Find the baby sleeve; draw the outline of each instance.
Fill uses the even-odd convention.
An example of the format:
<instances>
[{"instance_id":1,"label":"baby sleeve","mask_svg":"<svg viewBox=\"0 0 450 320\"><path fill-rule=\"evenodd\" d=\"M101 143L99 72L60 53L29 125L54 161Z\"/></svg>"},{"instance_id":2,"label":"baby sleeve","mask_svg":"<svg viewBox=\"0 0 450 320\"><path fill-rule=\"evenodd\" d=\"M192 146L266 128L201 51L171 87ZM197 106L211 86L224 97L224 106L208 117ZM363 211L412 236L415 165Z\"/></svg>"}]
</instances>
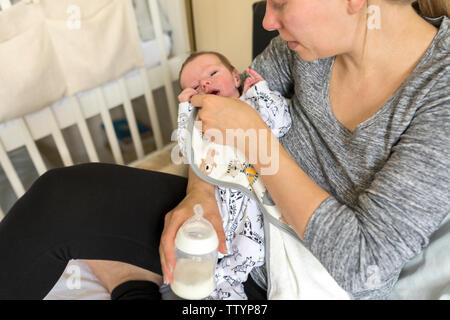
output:
<instances>
[{"instance_id":1,"label":"baby sleeve","mask_svg":"<svg viewBox=\"0 0 450 320\"><path fill-rule=\"evenodd\" d=\"M243 100L248 103L257 111L276 137L279 138L285 135L289 130L291 126L291 117L290 115L287 101L279 92L270 90L266 81L260 81L250 88L247 91L243 96Z\"/></svg>"}]
</instances>

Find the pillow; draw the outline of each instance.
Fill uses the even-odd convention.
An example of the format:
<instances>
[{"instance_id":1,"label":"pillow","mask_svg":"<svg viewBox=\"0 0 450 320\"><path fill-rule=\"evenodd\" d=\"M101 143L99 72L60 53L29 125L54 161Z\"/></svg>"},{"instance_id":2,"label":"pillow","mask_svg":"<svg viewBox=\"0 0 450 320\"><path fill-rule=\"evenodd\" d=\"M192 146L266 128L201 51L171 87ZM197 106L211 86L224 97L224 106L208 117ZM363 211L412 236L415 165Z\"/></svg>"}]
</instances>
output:
<instances>
[{"instance_id":1,"label":"pillow","mask_svg":"<svg viewBox=\"0 0 450 320\"><path fill-rule=\"evenodd\" d=\"M395 286L390 298L398 300L400 299L417 300L434 300L441 299L450 300L450 213L441 224L440 228L430 237L429 245L415 258L405 265Z\"/></svg>"}]
</instances>

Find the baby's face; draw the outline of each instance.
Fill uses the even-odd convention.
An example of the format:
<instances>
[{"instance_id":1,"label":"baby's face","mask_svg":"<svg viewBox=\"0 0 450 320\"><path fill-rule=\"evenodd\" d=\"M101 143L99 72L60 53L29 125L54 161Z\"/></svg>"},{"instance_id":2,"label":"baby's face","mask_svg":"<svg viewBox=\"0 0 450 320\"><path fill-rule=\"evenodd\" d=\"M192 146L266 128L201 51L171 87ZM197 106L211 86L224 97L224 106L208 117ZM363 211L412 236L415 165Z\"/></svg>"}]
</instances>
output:
<instances>
[{"instance_id":1,"label":"baby's face","mask_svg":"<svg viewBox=\"0 0 450 320\"><path fill-rule=\"evenodd\" d=\"M212 94L229 97L239 97L239 91L240 79L236 69L232 72L226 67L222 63L219 58L212 54L204 54L194 59L185 66L180 77L180 82L182 89L191 88L195 89L199 93Z\"/></svg>"}]
</instances>

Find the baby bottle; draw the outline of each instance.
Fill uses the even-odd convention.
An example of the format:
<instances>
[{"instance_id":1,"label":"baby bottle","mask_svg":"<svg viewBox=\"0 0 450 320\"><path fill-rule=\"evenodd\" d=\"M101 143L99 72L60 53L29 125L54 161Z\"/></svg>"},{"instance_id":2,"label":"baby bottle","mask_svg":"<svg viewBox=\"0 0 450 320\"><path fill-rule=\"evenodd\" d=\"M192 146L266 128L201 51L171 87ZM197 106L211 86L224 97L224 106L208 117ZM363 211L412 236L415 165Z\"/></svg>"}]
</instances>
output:
<instances>
[{"instance_id":1,"label":"baby bottle","mask_svg":"<svg viewBox=\"0 0 450 320\"><path fill-rule=\"evenodd\" d=\"M215 277L215 271L217 260L218 238L216 233L211 223L202 217L203 210L200 204L195 204L194 209L195 215L189 219L181 226L176 235L175 242L176 265L175 265L173 282L171 284L171 288L174 293L180 297L186 299L203 299L210 295L214 290L216 286Z\"/></svg>"}]
</instances>

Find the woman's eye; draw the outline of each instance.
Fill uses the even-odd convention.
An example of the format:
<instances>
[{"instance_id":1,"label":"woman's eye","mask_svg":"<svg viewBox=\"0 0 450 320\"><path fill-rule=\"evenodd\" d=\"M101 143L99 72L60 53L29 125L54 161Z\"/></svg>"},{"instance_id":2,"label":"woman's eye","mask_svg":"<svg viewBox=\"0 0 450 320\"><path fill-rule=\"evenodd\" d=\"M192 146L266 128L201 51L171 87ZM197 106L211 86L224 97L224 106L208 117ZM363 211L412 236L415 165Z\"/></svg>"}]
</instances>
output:
<instances>
[{"instance_id":1,"label":"woman's eye","mask_svg":"<svg viewBox=\"0 0 450 320\"><path fill-rule=\"evenodd\" d=\"M284 3L277 3L273 1L272 2L272 6L275 10L279 10L283 9L284 5Z\"/></svg>"}]
</instances>

